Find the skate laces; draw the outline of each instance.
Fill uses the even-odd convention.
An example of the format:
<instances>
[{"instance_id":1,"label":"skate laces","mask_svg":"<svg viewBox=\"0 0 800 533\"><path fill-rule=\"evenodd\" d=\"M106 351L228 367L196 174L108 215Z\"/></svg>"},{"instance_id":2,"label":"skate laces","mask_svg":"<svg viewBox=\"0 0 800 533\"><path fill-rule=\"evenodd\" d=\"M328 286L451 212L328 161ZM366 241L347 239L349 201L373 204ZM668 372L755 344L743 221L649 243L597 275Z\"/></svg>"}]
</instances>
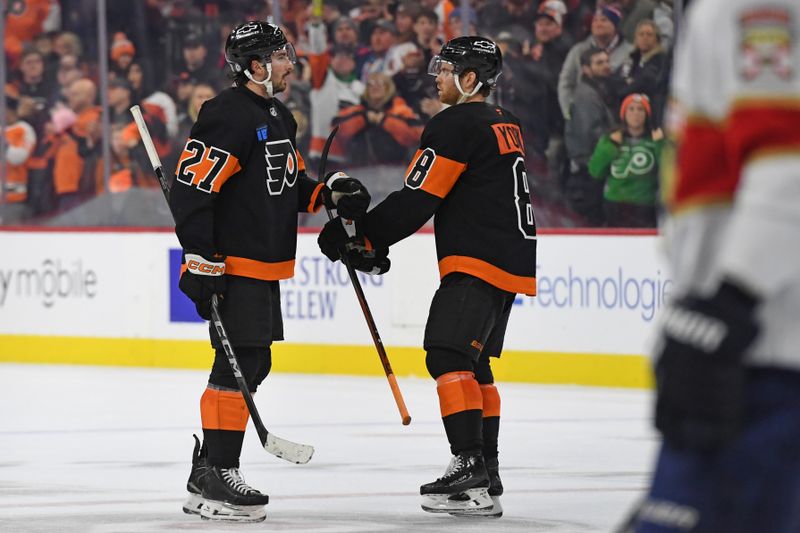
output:
<instances>
[{"instance_id":1,"label":"skate laces","mask_svg":"<svg viewBox=\"0 0 800 533\"><path fill-rule=\"evenodd\" d=\"M243 495L252 494L260 494L259 491L249 486L245 481L238 468L224 468L220 470L224 481L228 484L236 491Z\"/></svg>"},{"instance_id":2,"label":"skate laces","mask_svg":"<svg viewBox=\"0 0 800 533\"><path fill-rule=\"evenodd\" d=\"M467 465L467 458L460 454L456 454L458 455L453 456L450 462L446 471L440 480L445 480L461 470Z\"/></svg>"}]
</instances>

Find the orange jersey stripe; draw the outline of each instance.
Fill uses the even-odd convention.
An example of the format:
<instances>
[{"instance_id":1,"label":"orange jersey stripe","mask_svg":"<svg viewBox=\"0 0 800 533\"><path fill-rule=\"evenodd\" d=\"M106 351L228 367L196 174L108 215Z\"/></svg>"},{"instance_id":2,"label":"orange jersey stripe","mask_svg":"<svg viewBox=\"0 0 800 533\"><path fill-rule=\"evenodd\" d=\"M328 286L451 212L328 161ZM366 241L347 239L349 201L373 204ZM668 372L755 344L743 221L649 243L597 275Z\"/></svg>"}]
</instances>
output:
<instances>
[{"instance_id":1,"label":"orange jersey stripe","mask_svg":"<svg viewBox=\"0 0 800 533\"><path fill-rule=\"evenodd\" d=\"M323 204L321 194L324 184L320 183L321 184L317 185L312 193L307 207L307 211L311 213L315 213L319 211Z\"/></svg>"},{"instance_id":2,"label":"orange jersey stripe","mask_svg":"<svg viewBox=\"0 0 800 533\"><path fill-rule=\"evenodd\" d=\"M295 259L287 261L272 263L232 256L228 256L225 260L226 270L226 274L263 280L274 280L287 279L294 276Z\"/></svg>"},{"instance_id":3,"label":"orange jersey stripe","mask_svg":"<svg viewBox=\"0 0 800 533\"><path fill-rule=\"evenodd\" d=\"M536 295L536 277L519 276L511 274L482 260L465 256L448 256L439 261L440 278L444 278L448 274L454 272L461 272L475 276L498 288L514 293L518 293L532 296Z\"/></svg>"},{"instance_id":4,"label":"orange jersey stripe","mask_svg":"<svg viewBox=\"0 0 800 533\"><path fill-rule=\"evenodd\" d=\"M205 146L202 142L192 139L188 139L178 163L176 172L178 181L188 184L191 177L191 184L206 192L218 192L224 183L233 175L240 171L241 167L237 158L231 154L218 148Z\"/></svg>"},{"instance_id":5,"label":"orange jersey stripe","mask_svg":"<svg viewBox=\"0 0 800 533\"><path fill-rule=\"evenodd\" d=\"M483 408L481 390L472 372L449 372L437 378L437 391L440 403L440 411L443 418L453 414L469 410L480 410Z\"/></svg>"},{"instance_id":6,"label":"orange jersey stripe","mask_svg":"<svg viewBox=\"0 0 800 533\"><path fill-rule=\"evenodd\" d=\"M215 389L207 388L201 398L201 419L203 429L238 431L245 431L249 415L243 396L240 391L223 391Z\"/></svg>"},{"instance_id":7,"label":"orange jersey stripe","mask_svg":"<svg viewBox=\"0 0 800 533\"><path fill-rule=\"evenodd\" d=\"M500 416L501 401L498 390L494 384L482 384L480 387L483 403L483 417L496 417Z\"/></svg>"},{"instance_id":8,"label":"orange jersey stripe","mask_svg":"<svg viewBox=\"0 0 800 533\"><path fill-rule=\"evenodd\" d=\"M452 188L460 175L464 172L468 165L436 154L432 162L428 160L433 152L429 149L421 150L416 152L412 161L407 170L405 181L408 186L415 189L419 188L440 198L444 198Z\"/></svg>"}]
</instances>

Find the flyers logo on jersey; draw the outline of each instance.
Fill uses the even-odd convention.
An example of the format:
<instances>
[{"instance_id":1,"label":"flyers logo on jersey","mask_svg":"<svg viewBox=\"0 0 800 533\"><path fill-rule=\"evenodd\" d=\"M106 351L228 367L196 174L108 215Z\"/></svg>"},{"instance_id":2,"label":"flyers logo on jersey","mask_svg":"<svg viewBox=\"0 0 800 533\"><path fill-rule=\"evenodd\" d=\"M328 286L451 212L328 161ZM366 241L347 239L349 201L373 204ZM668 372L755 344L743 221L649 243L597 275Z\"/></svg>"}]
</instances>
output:
<instances>
[{"instance_id":1,"label":"flyers logo on jersey","mask_svg":"<svg viewBox=\"0 0 800 533\"><path fill-rule=\"evenodd\" d=\"M271 196L276 196L281 195L285 187L292 188L296 182L299 170L298 157L293 146L288 139L265 142L265 153L267 176L266 182L268 191Z\"/></svg>"}]
</instances>

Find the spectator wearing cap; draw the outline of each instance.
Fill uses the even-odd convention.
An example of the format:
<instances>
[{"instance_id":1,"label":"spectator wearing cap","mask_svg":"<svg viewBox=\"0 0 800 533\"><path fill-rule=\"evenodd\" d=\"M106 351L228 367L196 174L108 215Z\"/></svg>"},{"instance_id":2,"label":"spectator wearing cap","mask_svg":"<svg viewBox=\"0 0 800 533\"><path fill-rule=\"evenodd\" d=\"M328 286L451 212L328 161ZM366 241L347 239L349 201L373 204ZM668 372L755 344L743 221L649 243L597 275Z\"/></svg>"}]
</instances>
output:
<instances>
[{"instance_id":1,"label":"spectator wearing cap","mask_svg":"<svg viewBox=\"0 0 800 533\"><path fill-rule=\"evenodd\" d=\"M123 32L119 32L114 35L110 48L110 57L112 62L111 69L117 76L123 77L127 77L127 71L134 58L136 53L136 49L134 45Z\"/></svg>"},{"instance_id":2,"label":"spectator wearing cap","mask_svg":"<svg viewBox=\"0 0 800 533\"><path fill-rule=\"evenodd\" d=\"M19 100L6 94L6 117L8 125L3 132L5 136L6 150L3 159L5 166L5 201L0 206L0 224L13 224L21 222L28 216L27 201L28 172L27 163L36 145L37 137L32 126L19 118L17 111Z\"/></svg>"},{"instance_id":3,"label":"spectator wearing cap","mask_svg":"<svg viewBox=\"0 0 800 533\"><path fill-rule=\"evenodd\" d=\"M357 165L394 164L405 162L408 158L410 149L418 145L423 128L419 118L403 99L397 95L394 85L390 77L382 73L373 73L368 76L366 89L359 105L346 108L340 111L335 122L340 126L339 134L346 146L347 162Z\"/></svg>"},{"instance_id":4,"label":"spectator wearing cap","mask_svg":"<svg viewBox=\"0 0 800 533\"><path fill-rule=\"evenodd\" d=\"M436 99L438 103L438 96L434 77L429 75L427 71L428 64L425 60L424 52L415 45L413 49L408 49L401 59L403 65L401 69L393 75L392 80L395 85L397 92L415 112L425 122L439 110L439 106L431 106L430 100Z\"/></svg>"},{"instance_id":5,"label":"spectator wearing cap","mask_svg":"<svg viewBox=\"0 0 800 533\"><path fill-rule=\"evenodd\" d=\"M651 228L656 227L656 209L658 190L658 168L665 137L660 129L653 129L651 124L652 110L648 97L640 93L632 93L624 99L620 108L622 128L600 138L588 164L588 169L592 177L604 184L604 211L607 225L611 227L628 227Z\"/></svg>"},{"instance_id":6,"label":"spectator wearing cap","mask_svg":"<svg viewBox=\"0 0 800 533\"><path fill-rule=\"evenodd\" d=\"M370 45L367 53L363 59L360 76L365 83L368 76L373 73L384 73L390 76L395 72L390 72L389 58L390 60L390 52L396 41L396 29L391 21L384 19L378 19L374 25L370 37Z\"/></svg>"},{"instance_id":7,"label":"spectator wearing cap","mask_svg":"<svg viewBox=\"0 0 800 533\"><path fill-rule=\"evenodd\" d=\"M187 35L182 44L182 55L183 63L179 69L180 72L187 72L189 76L200 82L208 83L216 88L220 86L224 80L222 72L209 60L207 47L202 38L197 34L191 33Z\"/></svg>"},{"instance_id":8,"label":"spectator wearing cap","mask_svg":"<svg viewBox=\"0 0 800 533\"><path fill-rule=\"evenodd\" d=\"M332 48L327 49L324 34L324 25L313 25L309 25L309 51L308 58L311 74L309 99L310 107L311 136L308 153L309 160L311 164L320 157L332 123L340 109L357 105L364 91L364 85L358 77L357 51L354 44L347 42L341 44L335 43ZM329 157L331 161L344 162L345 149L341 139L337 136L330 148Z\"/></svg>"},{"instance_id":9,"label":"spectator wearing cap","mask_svg":"<svg viewBox=\"0 0 800 533\"><path fill-rule=\"evenodd\" d=\"M585 40L574 45L567 55L559 77L558 88L558 97L563 116L568 119L575 89L583 73L580 61L581 54L589 48L600 48L607 52L612 72L616 72L622 65L633 50L633 46L624 40L619 33L619 26L622 20L621 10L614 5L604 5L596 10L592 19L590 36Z\"/></svg>"},{"instance_id":10,"label":"spectator wearing cap","mask_svg":"<svg viewBox=\"0 0 800 533\"><path fill-rule=\"evenodd\" d=\"M618 0L623 17L620 27L620 34L629 42L634 42L638 25L644 19L652 20L654 16L654 11L658 4L657 0Z\"/></svg>"},{"instance_id":11,"label":"spectator wearing cap","mask_svg":"<svg viewBox=\"0 0 800 533\"><path fill-rule=\"evenodd\" d=\"M617 94L621 98L634 93L644 93L649 97L653 110L651 117L653 124L657 126L662 124L662 114L667 92L667 79L668 59L667 54L660 45L660 37L659 30L654 21L645 18L637 25L634 43L635 48L620 69L615 77Z\"/></svg>"},{"instance_id":12,"label":"spectator wearing cap","mask_svg":"<svg viewBox=\"0 0 800 533\"><path fill-rule=\"evenodd\" d=\"M548 137L547 127L547 86L540 73L531 67L523 56L521 42L510 32L502 31L494 39L501 51L503 59L502 74L493 93L497 103L515 114L521 120L525 146L530 149L525 151L530 173L533 169L534 159L540 158L546 146Z\"/></svg>"},{"instance_id":13,"label":"spectator wearing cap","mask_svg":"<svg viewBox=\"0 0 800 533\"><path fill-rule=\"evenodd\" d=\"M580 59L582 72L570 110L571 119L566 122L565 131L565 145L570 164L569 173L564 188L565 196L569 206L576 214L582 217L588 226L603 226L604 216L602 202L602 185L592 178L588 171L588 162L600 137L611 129L615 122L615 96L611 94L609 81L610 71L609 56L605 50L598 48L590 48L582 53Z\"/></svg>"},{"instance_id":14,"label":"spectator wearing cap","mask_svg":"<svg viewBox=\"0 0 800 533\"><path fill-rule=\"evenodd\" d=\"M558 79L565 59L570 47L568 38L563 31L564 16L568 11L562 0L546 0L539 5L534 23L534 42L526 50L524 67L531 77L542 81L545 87L544 102L538 107L544 111L535 117L536 126L530 125L527 129L532 132L536 131L544 144L544 152L547 168L546 173L549 178L556 178L561 175L565 158L563 138L564 126L564 119L558 103Z\"/></svg>"}]
</instances>

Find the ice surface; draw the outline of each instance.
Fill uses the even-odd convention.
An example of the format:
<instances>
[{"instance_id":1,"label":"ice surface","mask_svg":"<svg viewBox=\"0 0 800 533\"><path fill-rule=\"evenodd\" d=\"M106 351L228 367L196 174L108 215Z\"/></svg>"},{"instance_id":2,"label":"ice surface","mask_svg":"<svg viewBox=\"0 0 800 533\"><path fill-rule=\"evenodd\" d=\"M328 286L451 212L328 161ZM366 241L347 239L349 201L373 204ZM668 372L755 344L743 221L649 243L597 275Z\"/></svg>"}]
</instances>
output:
<instances>
[{"instance_id":1,"label":"ice surface","mask_svg":"<svg viewBox=\"0 0 800 533\"><path fill-rule=\"evenodd\" d=\"M441 475L450 459L431 379L398 379L413 419L411 426L402 427L385 378L271 374L255 398L267 428L284 438L315 445L316 453L308 465L291 465L264 452L251 425L245 438L241 469L248 483L270 494L267 520L259 524L224 524L207 522L181 512L193 443L191 433L199 431L199 399L208 376L205 371L0 364L0 532L63 532L100 533L188 531L375 532L567 532L612 531L646 486L657 437L649 427L650 393L642 391L497 383L503 400L500 441L505 516L500 519L466 519L421 512L418 486Z\"/></svg>"}]
</instances>

